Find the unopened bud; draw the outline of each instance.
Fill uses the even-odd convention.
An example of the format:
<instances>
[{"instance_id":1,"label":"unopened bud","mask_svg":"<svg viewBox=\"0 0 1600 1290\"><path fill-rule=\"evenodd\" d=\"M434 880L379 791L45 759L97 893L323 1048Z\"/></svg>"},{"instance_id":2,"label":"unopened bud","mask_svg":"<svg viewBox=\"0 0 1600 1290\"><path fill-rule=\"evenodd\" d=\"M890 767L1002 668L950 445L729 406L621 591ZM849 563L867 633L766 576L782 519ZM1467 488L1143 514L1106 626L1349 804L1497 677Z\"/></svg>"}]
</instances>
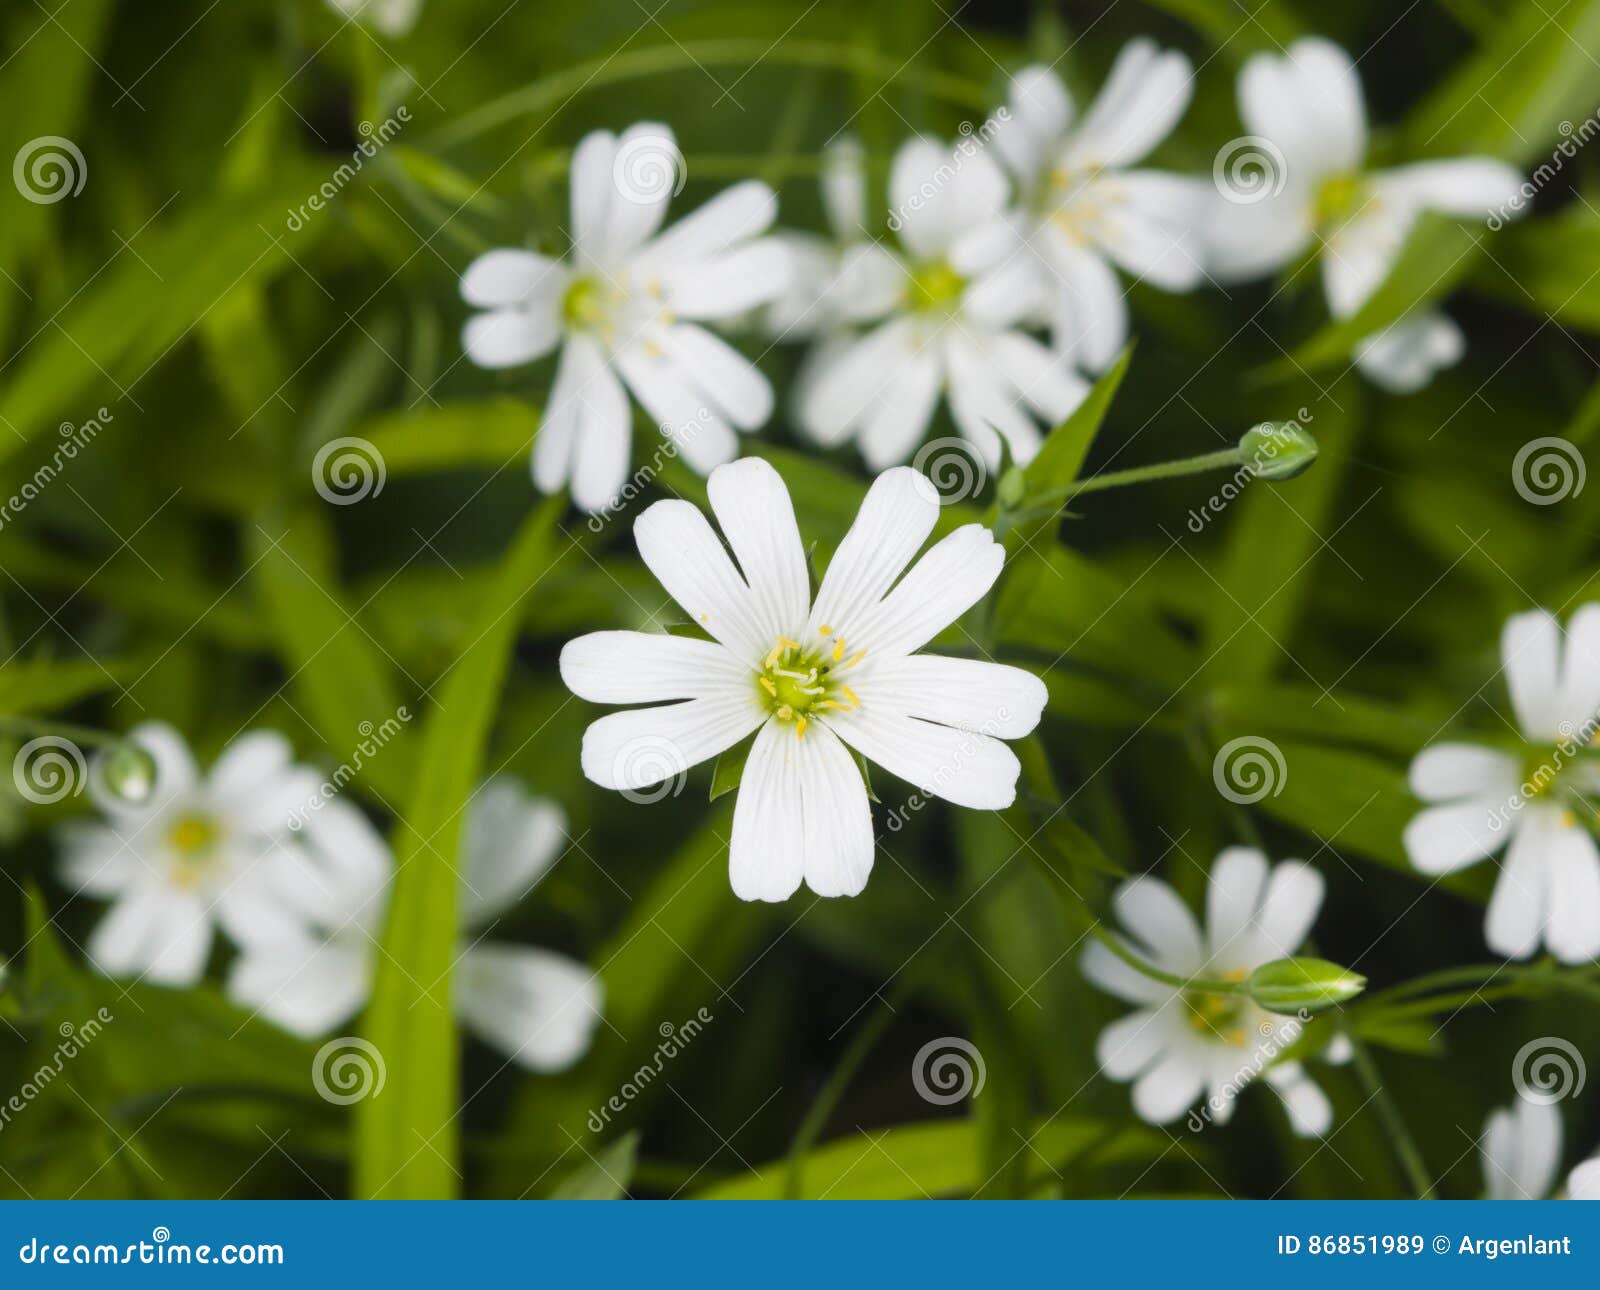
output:
<instances>
[{"instance_id":1,"label":"unopened bud","mask_svg":"<svg viewBox=\"0 0 1600 1290\"><path fill-rule=\"evenodd\" d=\"M1240 440L1240 448L1246 467L1257 477L1269 480L1287 480L1301 473L1310 467L1318 455L1318 446L1308 431L1296 421L1264 422L1248 430Z\"/></svg>"},{"instance_id":2,"label":"unopened bud","mask_svg":"<svg viewBox=\"0 0 1600 1290\"><path fill-rule=\"evenodd\" d=\"M1001 475L997 484L997 501L1003 510L1015 510L1023 501L1026 489L1026 479L1023 469L1012 466Z\"/></svg>"},{"instance_id":3,"label":"unopened bud","mask_svg":"<svg viewBox=\"0 0 1600 1290\"><path fill-rule=\"evenodd\" d=\"M1296 957L1277 960L1258 966L1245 981L1245 989L1254 1001L1268 1011L1283 1014L1320 1011L1352 998L1365 988L1366 978L1338 964L1316 958Z\"/></svg>"},{"instance_id":4,"label":"unopened bud","mask_svg":"<svg viewBox=\"0 0 1600 1290\"><path fill-rule=\"evenodd\" d=\"M158 774L155 761L149 752L131 739L124 739L100 756L98 766L99 778L104 787L115 796L131 804L138 805L148 800L155 788Z\"/></svg>"}]
</instances>

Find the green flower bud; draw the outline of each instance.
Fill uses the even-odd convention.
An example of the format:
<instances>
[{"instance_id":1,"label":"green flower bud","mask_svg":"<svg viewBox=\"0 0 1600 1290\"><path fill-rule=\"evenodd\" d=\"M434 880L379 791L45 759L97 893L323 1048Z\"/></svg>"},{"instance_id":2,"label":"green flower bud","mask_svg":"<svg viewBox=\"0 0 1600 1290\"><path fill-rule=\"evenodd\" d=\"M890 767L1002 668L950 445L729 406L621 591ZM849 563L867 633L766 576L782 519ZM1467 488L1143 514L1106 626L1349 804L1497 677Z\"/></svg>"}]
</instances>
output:
<instances>
[{"instance_id":1,"label":"green flower bud","mask_svg":"<svg viewBox=\"0 0 1600 1290\"><path fill-rule=\"evenodd\" d=\"M1259 1006L1274 1013L1294 1014L1303 1011L1315 1013L1352 998L1365 988L1366 977L1335 963L1310 957L1296 957L1277 960L1258 966L1245 981L1245 990Z\"/></svg>"},{"instance_id":2,"label":"green flower bud","mask_svg":"<svg viewBox=\"0 0 1600 1290\"><path fill-rule=\"evenodd\" d=\"M1239 445L1246 466L1257 477L1270 480L1288 480L1308 469L1317 457L1318 447L1310 433L1296 421L1264 422L1248 430L1242 437Z\"/></svg>"},{"instance_id":3,"label":"green flower bud","mask_svg":"<svg viewBox=\"0 0 1600 1290\"><path fill-rule=\"evenodd\" d=\"M149 799L155 787L158 773L156 763L149 752L134 741L125 739L103 754L97 762L100 782L112 793L126 802L137 805Z\"/></svg>"},{"instance_id":4,"label":"green flower bud","mask_svg":"<svg viewBox=\"0 0 1600 1290\"><path fill-rule=\"evenodd\" d=\"M1000 477L997 484L997 499L1001 508L1005 510L1015 510L1023 501L1026 488L1026 479L1024 471L1017 467L1010 467Z\"/></svg>"}]
</instances>

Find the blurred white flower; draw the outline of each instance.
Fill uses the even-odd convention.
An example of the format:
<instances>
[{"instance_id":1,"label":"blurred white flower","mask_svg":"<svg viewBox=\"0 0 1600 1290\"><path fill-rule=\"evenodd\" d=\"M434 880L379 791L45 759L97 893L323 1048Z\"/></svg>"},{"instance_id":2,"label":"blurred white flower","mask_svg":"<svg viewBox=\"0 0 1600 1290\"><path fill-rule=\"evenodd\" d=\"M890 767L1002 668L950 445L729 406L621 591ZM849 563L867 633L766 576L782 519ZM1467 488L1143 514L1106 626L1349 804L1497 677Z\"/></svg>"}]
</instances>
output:
<instances>
[{"instance_id":1,"label":"blurred white flower","mask_svg":"<svg viewBox=\"0 0 1600 1290\"><path fill-rule=\"evenodd\" d=\"M1418 216L1425 210L1483 219L1515 198L1522 178L1513 167L1488 157L1425 161L1378 171L1365 169L1368 135L1361 86L1354 66L1342 47L1321 38L1295 41L1283 58L1262 54L1252 57L1241 71L1238 88L1239 114L1252 135L1268 142L1281 158L1281 170L1261 200L1229 201L1226 189L1214 206L1207 267L1220 278L1238 279L1267 273L1314 249L1320 260L1323 283L1332 315L1340 319L1354 315L1385 280ZM1459 361L1466 343L1458 327L1438 309L1424 308L1362 341L1354 353L1357 364L1375 383L1393 392L1408 392L1425 386L1435 371Z\"/></svg>"},{"instance_id":2,"label":"blurred white flower","mask_svg":"<svg viewBox=\"0 0 1600 1290\"><path fill-rule=\"evenodd\" d=\"M1520 1098L1509 1108L1497 1110L1489 1116L1480 1146L1486 1200L1537 1200L1549 1198L1560 1166L1563 1137L1561 1114L1557 1105ZM1600 1200L1600 1156L1579 1164L1569 1174L1565 1189L1568 1198L1578 1200Z\"/></svg>"},{"instance_id":3,"label":"blurred white flower","mask_svg":"<svg viewBox=\"0 0 1600 1290\"><path fill-rule=\"evenodd\" d=\"M326 0L331 9L349 19L367 24L387 37L398 38L410 32L420 16L423 0Z\"/></svg>"},{"instance_id":4,"label":"blurred white flower","mask_svg":"<svg viewBox=\"0 0 1600 1290\"><path fill-rule=\"evenodd\" d=\"M564 819L556 805L530 797L514 780L496 779L482 787L468 809L459 912L461 938L454 969L453 1004L465 1028L527 1068L540 1071L560 1070L583 1056L600 1015L602 996L599 980L584 965L546 950L483 941L481 934L541 879L562 850ZM381 837L358 808L333 800L308 819L304 853L275 872L272 896L293 919L286 934L247 945L228 976L228 995L303 1038L324 1035L353 1016L367 1000L395 860Z\"/></svg>"},{"instance_id":5,"label":"blurred white flower","mask_svg":"<svg viewBox=\"0 0 1600 1290\"><path fill-rule=\"evenodd\" d=\"M769 463L750 457L712 472L708 493L723 539L694 505L674 499L653 504L634 525L640 555L660 583L710 639L629 631L596 632L569 642L560 655L561 676L575 695L600 704L654 704L601 717L584 734L581 768L600 786L632 792L683 772L755 734L738 791L729 860L732 891L743 900L784 900L804 882L819 895L855 895L863 889L874 859L874 841L866 786L851 749L927 794L975 809L1002 809L1013 802L1020 763L1001 740L1021 737L1036 727L1047 695L1042 681L1021 669L980 660L915 653L987 593L1003 567L1004 551L983 526L971 523L948 534L912 565L940 514L937 494L926 478L910 468L891 469L875 480L812 601L806 557L786 486Z\"/></svg>"},{"instance_id":6,"label":"blurred white flower","mask_svg":"<svg viewBox=\"0 0 1600 1290\"><path fill-rule=\"evenodd\" d=\"M1051 427L1082 402L1088 387L1073 371L1070 357L1054 353L1021 330L1038 300L1036 265L1021 242L1004 173L978 142L968 138L952 149L926 137L914 137L899 148L890 175L891 218L903 254L885 259L880 249L864 245L846 256L844 290L830 297L849 300L849 321L873 324L866 334L826 340L813 355L797 401L801 426L825 447L854 438L874 471L906 460L923 438L942 398L947 400L957 427L992 468L1000 463L1002 437L1017 463L1031 461L1042 439L1039 422Z\"/></svg>"},{"instance_id":7,"label":"blurred white flower","mask_svg":"<svg viewBox=\"0 0 1600 1290\"><path fill-rule=\"evenodd\" d=\"M683 160L668 126L645 122L622 133L591 132L576 147L571 161L571 253L564 261L513 248L490 251L471 263L461 281L465 301L485 311L467 320L462 341L471 361L488 368L515 367L562 347L560 362L533 450L533 480L546 493L569 483L577 506L599 512L617 497L628 479L632 417L624 384L689 464L702 474L737 455L735 429L754 430L769 418L774 400L769 382L753 364L700 323L730 319L771 301L785 289L790 273L789 250L776 238L760 237L776 216L776 197L767 185L754 181L738 183L659 234L670 199L681 184Z\"/></svg>"},{"instance_id":8,"label":"blurred white flower","mask_svg":"<svg viewBox=\"0 0 1600 1290\"><path fill-rule=\"evenodd\" d=\"M1150 1124L1170 1124L1204 1094L1207 1117L1222 1125L1230 1119L1238 1092L1259 1075L1281 1096L1294 1130L1302 1136L1323 1136L1331 1126L1331 1104L1300 1063L1277 1060L1304 1031L1300 1019L1266 1012L1245 995L1181 991L1142 974L1098 941L1089 946L1082 965L1092 983L1139 1008L1104 1029L1097 1044L1096 1057L1106 1075L1118 1081L1133 1081L1133 1109ZM1260 851L1231 847L1219 854L1209 877L1206 926L1203 932L1177 893L1162 880L1143 875L1121 886L1114 900L1130 952L1170 975L1242 982L1260 965L1295 954L1320 910L1324 887L1321 875L1300 860L1286 860L1271 868ZM1340 1036L1324 1050L1324 1061L1346 1061L1350 1049Z\"/></svg>"},{"instance_id":9,"label":"blurred white flower","mask_svg":"<svg viewBox=\"0 0 1600 1290\"><path fill-rule=\"evenodd\" d=\"M1412 792L1431 805L1409 821L1402 838L1412 864L1426 875L1446 875L1507 849L1486 917L1485 936L1490 949L1512 958L1528 957L1542 944L1564 963L1582 963L1600 956L1600 851L1587 825L1595 816L1585 797L1600 789L1600 765L1590 748L1600 710L1600 604L1581 608L1568 623L1564 652L1560 624L1542 609L1512 617L1502 632L1501 656L1516 719L1528 746L1523 754L1462 743L1444 743L1422 750L1409 767Z\"/></svg>"},{"instance_id":10,"label":"blurred white flower","mask_svg":"<svg viewBox=\"0 0 1600 1290\"><path fill-rule=\"evenodd\" d=\"M1202 279L1202 256L1195 232L1202 222L1211 186L1206 181L1134 167L1170 133L1184 113L1192 96L1193 74L1188 58L1176 51L1162 51L1150 40L1137 38L1122 49L1103 88L1081 120L1075 121L1071 96L1057 75L1046 67L1030 66L1012 78L1007 117L996 125L993 141L1020 184L1027 241L1046 269L1047 293L1040 305L1052 328L1055 344L1091 371L1102 371L1126 344L1129 324L1124 289L1113 266L1162 290L1187 291Z\"/></svg>"},{"instance_id":11,"label":"blurred white flower","mask_svg":"<svg viewBox=\"0 0 1600 1290\"><path fill-rule=\"evenodd\" d=\"M271 871L297 852L289 820L317 792L318 778L309 768L294 765L289 742L276 732L256 731L235 738L203 778L182 735L167 724L152 722L136 726L128 736L154 758L157 778L150 796L136 803L107 791L92 775L89 786L104 822L71 821L61 827L61 878L77 893L111 900L111 908L88 940L88 957L99 971L112 977L138 977L162 985L189 986L201 978L218 924L239 944L283 933L288 920L265 894Z\"/></svg>"}]
</instances>

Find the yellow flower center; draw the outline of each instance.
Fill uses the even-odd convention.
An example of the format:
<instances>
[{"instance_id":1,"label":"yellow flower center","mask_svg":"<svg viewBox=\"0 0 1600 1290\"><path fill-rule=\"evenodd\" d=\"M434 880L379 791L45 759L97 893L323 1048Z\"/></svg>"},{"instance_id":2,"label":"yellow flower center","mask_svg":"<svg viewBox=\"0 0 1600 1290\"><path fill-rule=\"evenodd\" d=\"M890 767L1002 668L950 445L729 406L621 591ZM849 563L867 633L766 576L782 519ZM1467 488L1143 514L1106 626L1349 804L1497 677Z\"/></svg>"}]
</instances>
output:
<instances>
[{"instance_id":1,"label":"yellow flower center","mask_svg":"<svg viewBox=\"0 0 1600 1290\"><path fill-rule=\"evenodd\" d=\"M966 279L945 261L941 260L912 269L908 291L908 303L912 309L923 312L947 312L952 309L966 288Z\"/></svg>"},{"instance_id":2,"label":"yellow flower center","mask_svg":"<svg viewBox=\"0 0 1600 1290\"><path fill-rule=\"evenodd\" d=\"M1366 186L1360 174L1353 171L1330 176L1321 183L1313 200L1313 223L1326 233L1337 229L1358 211L1368 196Z\"/></svg>"},{"instance_id":3,"label":"yellow flower center","mask_svg":"<svg viewBox=\"0 0 1600 1290\"><path fill-rule=\"evenodd\" d=\"M592 327L604 321L606 314L606 293L603 285L596 277L589 275L575 276L567 287L562 299L561 310L563 320L570 327Z\"/></svg>"},{"instance_id":4,"label":"yellow flower center","mask_svg":"<svg viewBox=\"0 0 1600 1290\"><path fill-rule=\"evenodd\" d=\"M1192 1028L1207 1038L1238 1046L1244 1045L1248 1038L1247 1022L1251 1011L1249 998L1242 994L1217 994L1199 991L1188 991L1183 996L1183 1003L1187 1013L1187 1019ZM1233 982L1244 980L1248 974L1241 969L1224 975L1221 979Z\"/></svg>"},{"instance_id":5,"label":"yellow flower center","mask_svg":"<svg viewBox=\"0 0 1600 1290\"><path fill-rule=\"evenodd\" d=\"M168 832L167 841L174 854L171 877L180 886L193 886L203 878L214 862L216 849L221 838L221 830L213 818L203 814L194 812L181 815Z\"/></svg>"},{"instance_id":6,"label":"yellow flower center","mask_svg":"<svg viewBox=\"0 0 1600 1290\"><path fill-rule=\"evenodd\" d=\"M846 674L860 663L867 650L850 651L843 637L836 634L831 626L820 627L820 642L807 644L780 636L759 666L757 682L763 704L779 721L792 724L798 737L803 737L811 717L828 709L846 711L860 707L860 701L846 681Z\"/></svg>"}]
</instances>

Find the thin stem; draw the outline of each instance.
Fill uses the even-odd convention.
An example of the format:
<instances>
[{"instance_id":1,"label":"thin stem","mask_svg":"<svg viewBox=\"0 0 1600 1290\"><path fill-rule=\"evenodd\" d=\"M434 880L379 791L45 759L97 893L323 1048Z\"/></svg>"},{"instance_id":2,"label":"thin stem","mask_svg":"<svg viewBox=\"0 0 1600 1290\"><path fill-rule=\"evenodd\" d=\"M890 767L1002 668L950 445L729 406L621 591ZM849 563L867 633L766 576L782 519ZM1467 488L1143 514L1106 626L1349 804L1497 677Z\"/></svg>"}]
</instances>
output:
<instances>
[{"instance_id":1,"label":"thin stem","mask_svg":"<svg viewBox=\"0 0 1600 1290\"><path fill-rule=\"evenodd\" d=\"M0 715L0 731L11 731L22 735L45 736L55 735L80 743L103 747L114 747L123 743L123 736L72 723L23 717Z\"/></svg>"},{"instance_id":2,"label":"thin stem","mask_svg":"<svg viewBox=\"0 0 1600 1290\"><path fill-rule=\"evenodd\" d=\"M1428 1199L1433 1187L1423 1157L1402 1116L1383 1083L1368 1049L1346 1020L1341 1028L1351 1045L1356 1072L1366 1087L1410 1184L1418 1199Z\"/></svg>"},{"instance_id":3,"label":"thin stem","mask_svg":"<svg viewBox=\"0 0 1600 1290\"><path fill-rule=\"evenodd\" d=\"M1089 929L1094 936L1122 961L1146 977L1181 990L1221 995L1248 994L1244 982L1202 977L1184 977L1165 972L1135 955L1114 935L1106 931L1097 921Z\"/></svg>"},{"instance_id":4,"label":"thin stem","mask_svg":"<svg viewBox=\"0 0 1600 1290\"><path fill-rule=\"evenodd\" d=\"M1250 460L1243 449L1235 447L1181 459L1118 471L1106 472L1078 481L1063 488L1044 493L1031 500L1041 503L1061 503L1079 495L1119 487L1187 476L1221 468L1238 467Z\"/></svg>"}]
</instances>

